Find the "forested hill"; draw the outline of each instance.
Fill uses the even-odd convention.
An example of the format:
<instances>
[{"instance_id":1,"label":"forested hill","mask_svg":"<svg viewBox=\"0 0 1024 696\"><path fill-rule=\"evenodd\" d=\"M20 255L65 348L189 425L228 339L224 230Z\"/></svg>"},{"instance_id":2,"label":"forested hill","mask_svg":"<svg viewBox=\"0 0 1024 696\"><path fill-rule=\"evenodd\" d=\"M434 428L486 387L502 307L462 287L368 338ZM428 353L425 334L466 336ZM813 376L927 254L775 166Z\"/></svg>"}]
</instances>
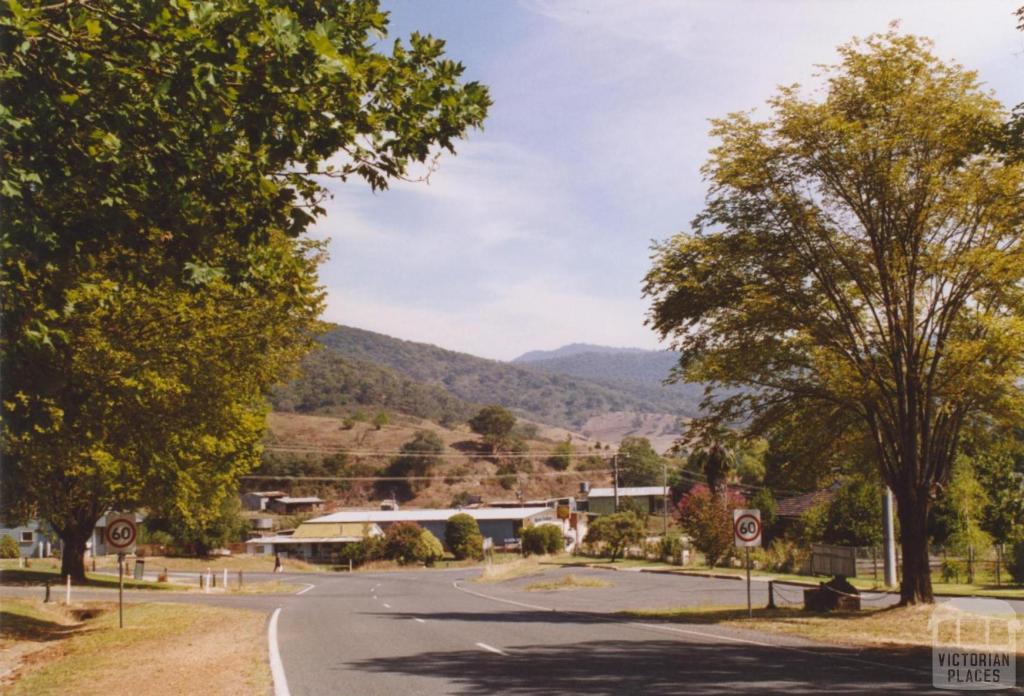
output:
<instances>
[{"instance_id":1,"label":"forested hill","mask_svg":"<svg viewBox=\"0 0 1024 696\"><path fill-rule=\"evenodd\" d=\"M383 378L374 368L382 368L425 389L440 389L464 404L499 403L537 421L577 429L591 417L612 412L630 412L690 415L694 413L694 403L667 389L636 384L599 383L594 380L542 371L524 365L503 363L350 327L337 326L320 337L327 350L316 353L305 361L303 378L281 389L275 399L275 408L286 406L291 410L314 412L351 398L356 393L373 392L360 384L368 381L382 388L389 385L429 398L406 383ZM381 406L388 403L388 394L380 394ZM336 369L344 375L339 379L331 375ZM449 411L457 410L456 402L451 401ZM432 418L422 411L411 415ZM367 370L366 379L361 379L360 370Z\"/></svg>"}]
</instances>

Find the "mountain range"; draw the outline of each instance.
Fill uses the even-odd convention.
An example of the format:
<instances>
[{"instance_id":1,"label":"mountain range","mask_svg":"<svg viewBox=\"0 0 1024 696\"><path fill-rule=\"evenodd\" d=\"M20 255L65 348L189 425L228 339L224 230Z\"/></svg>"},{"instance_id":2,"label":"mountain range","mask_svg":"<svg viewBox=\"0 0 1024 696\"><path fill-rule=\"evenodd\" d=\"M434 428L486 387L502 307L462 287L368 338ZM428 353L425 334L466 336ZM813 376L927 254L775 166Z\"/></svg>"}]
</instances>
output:
<instances>
[{"instance_id":1,"label":"mountain range","mask_svg":"<svg viewBox=\"0 0 1024 696\"><path fill-rule=\"evenodd\" d=\"M670 352L574 344L551 351L532 351L506 363L337 324L318 338L324 349L312 352L303 362L301 377L277 390L271 399L276 410L323 414L359 406L385 408L436 421L463 422L483 404L498 403L533 421L581 431L590 420L621 413L642 421L638 414L656 414L674 419L696 415L703 388L699 385L688 384L665 386L663 382L678 359Z\"/></svg>"}]
</instances>

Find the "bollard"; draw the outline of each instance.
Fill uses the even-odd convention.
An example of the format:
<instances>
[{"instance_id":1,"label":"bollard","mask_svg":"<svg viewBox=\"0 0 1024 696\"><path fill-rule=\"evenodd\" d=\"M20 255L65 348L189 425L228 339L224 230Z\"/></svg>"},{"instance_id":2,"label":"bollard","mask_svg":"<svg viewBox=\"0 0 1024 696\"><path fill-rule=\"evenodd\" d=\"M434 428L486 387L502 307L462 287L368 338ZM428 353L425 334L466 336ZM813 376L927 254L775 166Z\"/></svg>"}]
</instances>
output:
<instances>
[{"instance_id":1,"label":"bollard","mask_svg":"<svg viewBox=\"0 0 1024 696\"><path fill-rule=\"evenodd\" d=\"M202 573L200 573L199 576L199 588L202 589L204 588L204 577Z\"/></svg>"},{"instance_id":2,"label":"bollard","mask_svg":"<svg viewBox=\"0 0 1024 696\"><path fill-rule=\"evenodd\" d=\"M229 589L228 586L228 571L225 567L225 569L223 569L223 587L226 592Z\"/></svg>"},{"instance_id":3,"label":"bollard","mask_svg":"<svg viewBox=\"0 0 1024 696\"><path fill-rule=\"evenodd\" d=\"M45 583L45 594L44 603L49 603L51 600L51 587L50 582L48 579Z\"/></svg>"},{"instance_id":4,"label":"bollard","mask_svg":"<svg viewBox=\"0 0 1024 696\"><path fill-rule=\"evenodd\" d=\"M212 588L216 588L216 581L217 577L216 575L211 573L210 576L212 582L211 583Z\"/></svg>"},{"instance_id":5,"label":"bollard","mask_svg":"<svg viewBox=\"0 0 1024 696\"><path fill-rule=\"evenodd\" d=\"M769 581L768 586L768 603L766 608L771 609L777 608L775 603L774 594L774 581Z\"/></svg>"},{"instance_id":6,"label":"bollard","mask_svg":"<svg viewBox=\"0 0 1024 696\"><path fill-rule=\"evenodd\" d=\"M348 563L349 567L349 572L351 573L353 569L353 563L352 559L349 559Z\"/></svg>"},{"instance_id":7,"label":"bollard","mask_svg":"<svg viewBox=\"0 0 1024 696\"><path fill-rule=\"evenodd\" d=\"M243 586L243 571L239 569L238 574L238 586L239 590L241 590Z\"/></svg>"},{"instance_id":8,"label":"bollard","mask_svg":"<svg viewBox=\"0 0 1024 696\"><path fill-rule=\"evenodd\" d=\"M71 601L71 578L69 573L66 577L66 605L70 605Z\"/></svg>"}]
</instances>

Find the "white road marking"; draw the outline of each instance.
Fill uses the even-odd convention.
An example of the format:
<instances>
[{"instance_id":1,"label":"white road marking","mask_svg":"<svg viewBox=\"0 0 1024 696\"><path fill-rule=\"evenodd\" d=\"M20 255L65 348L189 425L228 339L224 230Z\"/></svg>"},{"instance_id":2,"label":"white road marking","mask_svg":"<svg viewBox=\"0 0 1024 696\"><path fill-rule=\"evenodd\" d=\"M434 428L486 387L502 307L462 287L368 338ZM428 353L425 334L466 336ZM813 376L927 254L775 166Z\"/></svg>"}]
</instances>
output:
<instances>
[{"instance_id":1,"label":"white road marking","mask_svg":"<svg viewBox=\"0 0 1024 696\"><path fill-rule=\"evenodd\" d=\"M307 592L315 587L315 585L310 584L306 584L305 588L295 593L297 595L301 595Z\"/></svg>"},{"instance_id":2,"label":"white road marking","mask_svg":"<svg viewBox=\"0 0 1024 696\"><path fill-rule=\"evenodd\" d=\"M478 641L475 645L487 651L503 656L507 656L507 653L499 649L489 645Z\"/></svg>"},{"instance_id":3,"label":"white road marking","mask_svg":"<svg viewBox=\"0 0 1024 696\"><path fill-rule=\"evenodd\" d=\"M619 620L636 627L682 634L686 634L723 641L755 645L822 657L824 653L792 646L775 644L747 639L737 638L720 634L632 621L609 614L602 615L610 621ZM931 674L928 671L867 660L834 653L826 653L832 658L858 664L863 664L918 674ZM456 582L452 582L455 589L468 594L493 601L543 611L555 611L555 609L516 601L493 596L469 590L461 586ZM579 614L592 615L594 612L567 611L568 614Z\"/></svg>"},{"instance_id":4,"label":"white road marking","mask_svg":"<svg viewBox=\"0 0 1024 696\"><path fill-rule=\"evenodd\" d=\"M425 620L417 617L413 617L413 619L417 622L422 623L426 623Z\"/></svg>"},{"instance_id":5,"label":"white road marking","mask_svg":"<svg viewBox=\"0 0 1024 696\"><path fill-rule=\"evenodd\" d=\"M288 687L283 665L279 652L277 632L278 618L282 608L276 608L272 615L268 627L268 640L270 664L275 696L290 696L290 692Z\"/></svg>"},{"instance_id":6,"label":"white road marking","mask_svg":"<svg viewBox=\"0 0 1024 696\"><path fill-rule=\"evenodd\" d=\"M391 605L386 603L383 603L383 607L387 608L391 608Z\"/></svg>"}]
</instances>

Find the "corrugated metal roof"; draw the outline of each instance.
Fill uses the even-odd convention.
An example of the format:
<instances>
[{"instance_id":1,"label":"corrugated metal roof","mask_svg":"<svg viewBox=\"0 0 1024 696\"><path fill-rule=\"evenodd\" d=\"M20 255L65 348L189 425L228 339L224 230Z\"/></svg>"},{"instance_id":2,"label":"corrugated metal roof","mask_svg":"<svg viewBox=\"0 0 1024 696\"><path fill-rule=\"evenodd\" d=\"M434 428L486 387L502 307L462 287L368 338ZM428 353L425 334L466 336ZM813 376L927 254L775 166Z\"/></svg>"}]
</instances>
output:
<instances>
[{"instance_id":1,"label":"corrugated metal roof","mask_svg":"<svg viewBox=\"0 0 1024 696\"><path fill-rule=\"evenodd\" d=\"M629 487L624 487L620 486L618 490L619 497L662 496L666 494L666 488L659 486ZM614 497L615 493L613 487L591 488L587 497L591 499L596 498Z\"/></svg>"},{"instance_id":2,"label":"corrugated metal roof","mask_svg":"<svg viewBox=\"0 0 1024 696\"><path fill-rule=\"evenodd\" d=\"M525 507L521 508L448 509L428 509L391 511L385 510L366 510L337 512L308 520L302 524L329 523L366 522L387 523L405 521L444 521L456 514L465 513L477 520L522 520L542 514L553 515L554 511L550 508L542 507Z\"/></svg>"},{"instance_id":3,"label":"corrugated metal roof","mask_svg":"<svg viewBox=\"0 0 1024 696\"><path fill-rule=\"evenodd\" d=\"M325 502L318 497L286 497L275 498L277 502L288 504L317 503Z\"/></svg>"},{"instance_id":4,"label":"corrugated metal roof","mask_svg":"<svg viewBox=\"0 0 1024 696\"><path fill-rule=\"evenodd\" d=\"M335 537L348 537L365 538L369 536L378 536L383 533L376 524L370 522L332 523L322 523L311 524L304 522L297 528L292 536L296 538L304 538L330 536Z\"/></svg>"},{"instance_id":5,"label":"corrugated metal roof","mask_svg":"<svg viewBox=\"0 0 1024 696\"><path fill-rule=\"evenodd\" d=\"M274 536L270 537L263 537L247 540L245 544L261 545L317 543L353 543L362 541L362 537L314 537L298 538L291 536Z\"/></svg>"}]
</instances>

